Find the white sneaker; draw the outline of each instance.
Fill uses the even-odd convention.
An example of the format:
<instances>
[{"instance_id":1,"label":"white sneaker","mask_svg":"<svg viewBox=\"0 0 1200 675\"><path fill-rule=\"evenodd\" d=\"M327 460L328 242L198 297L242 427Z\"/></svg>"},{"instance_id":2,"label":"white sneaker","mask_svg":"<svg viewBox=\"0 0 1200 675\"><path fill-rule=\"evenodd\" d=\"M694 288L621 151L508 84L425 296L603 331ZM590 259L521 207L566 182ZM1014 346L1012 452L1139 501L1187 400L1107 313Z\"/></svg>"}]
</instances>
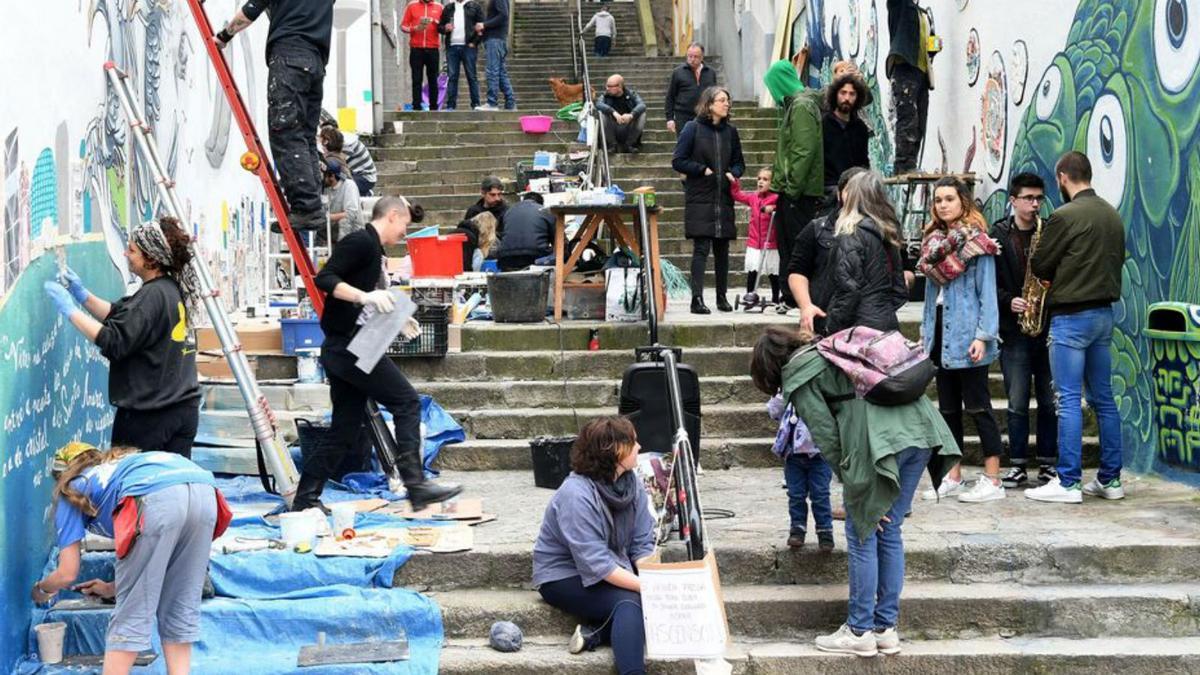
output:
<instances>
[{"instance_id":1,"label":"white sneaker","mask_svg":"<svg viewBox=\"0 0 1200 675\"><path fill-rule=\"evenodd\" d=\"M856 636L847 624L843 624L837 631L830 635L818 636L815 640L815 645L819 650L832 653L852 654L863 657L871 657L878 654L875 633L869 630L860 636Z\"/></svg>"},{"instance_id":2,"label":"white sneaker","mask_svg":"<svg viewBox=\"0 0 1200 675\"><path fill-rule=\"evenodd\" d=\"M957 497L959 502L968 503L980 503L1004 499L1006 495L1005 487L995 484L986 476L980 476L969 491L961 493Z\"/></svg>"},{"instance_id":3,"label":"white sneaker","mask_svg":"<svg viewBox=\"0 0 1200 675\"><path fill-rule=\"evenodd\" d=\"M1124 498L1125 494L1121 482L1119 478L1113 480L1106 484L1100 483L1097 477L1084 485L1082 489L1083 493L1092 496L1097 496L1109 500L1119 500Z\"/></svg>"},{"instance_id":4,"label":"white sneaker","mask_svg":"<svg viewBox=\"0 0 1200 675\"><path fill-rule=\"evenodd\" d=\"M570 654L578 654L585 650L586 645L586 641L583 635L584 626L580 624L576 626L576 628L570 639L568 647Z\"/></svg>"},{"instance_id":5,"label":"white sneaker","mask_svg":"<svg viewBox=\"0 0 1200 675\"><path fill-rule=\"evenodd\" d=\"M1023 495L1029 499L1043 502L1058 503L1079 504L1083 502L1083 493L1078 483L1068 488L1063 487L1058 478L1054 478L1045 485L1040 487L1026 490Z\"/></svg>"},{"instance_id":6,"label":"white sneaker","mask_svg":"<svg viewBox=\"0 0 1200 675\"><path fill-rule=\"evenodd\" d=\"M476 111L491 112L498 111L501 109L495 105L486 104L477 106L473 109Z\"/></svg>"},{"instance_id":7,"label":"white sneaker","mask_svg":"<svg viewBox=\"0 0 1200 675\"><path fill-rule=\"evenodd\" d=\"M878 651L886 655L892 655L899 654L901 650L900 643L900 637L896 628L892 627L881 631L875 631L874 634Z\"/></svg>"},{"instance_id":8,"label":"white sneaker","mask_svg":"<svg viewBox=\"0 0 1200 675\"><path fill-rule=\"evenodd\" d=\"M930 501L957 495L963 491L963 481L959 480L957 481L947 476L941 483L937 491L931 488L924 491L921 496L923 500Z\"/></svg>"}]
</instances>

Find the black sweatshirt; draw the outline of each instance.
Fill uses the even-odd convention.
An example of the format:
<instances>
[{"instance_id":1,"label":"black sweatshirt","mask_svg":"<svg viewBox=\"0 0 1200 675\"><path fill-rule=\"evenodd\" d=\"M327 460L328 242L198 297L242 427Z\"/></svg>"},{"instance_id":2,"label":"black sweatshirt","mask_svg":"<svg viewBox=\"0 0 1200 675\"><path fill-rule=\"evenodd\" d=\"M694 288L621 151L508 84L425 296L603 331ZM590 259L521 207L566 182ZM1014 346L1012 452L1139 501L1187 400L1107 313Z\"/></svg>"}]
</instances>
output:
<instances>
[{"instance_id":1,"label":"black sweatshirt","mask_svg":"<svg viewBox=\"0 0 1200 675\"><path fill-rule=\"evenodd\" d=\"M321 56L323 63L328 64L333 22L333 3L329 0L247 0L241 12L253 22L264 12L268 11L270 22L265 52L269 60L274 48L305 47L315 48Z\"/></svg>"},{"instance_id":2,"label":"black sweatshirt","mask_svg":"<svg viewBox=\"0 0 1200 675\"><path fill-rule=\"evenodd\" d=\"M159 277L146 282L134 295L123 298L112 304L95 341L103 356L110 361L109 396L111 404L119 408L138 410L156 410L199 398L194 346L187 343L186 316L179 287L175 281L166 277Z\"/></svg>"},{"instance_id":3,"label":"black sweatshirt","mask_svg":"<svg viewBox=\"0 0 1200 675\"><path fill-rule=\"evenodd\" d=\"M316 286L326 293L325 307L320 324L325 336L335 335L350 338L357 329L357 319L362 309L359 305L333 297L333 290L339 283L344 282L362 291L369 292L376 290L383 275L384 250L377 232L372 224L367 224L364 228L342 238L334 247L330 258L315 278Z\"/></svg>"},{"instance_id":4,"label":"black sweatshirt","mask_svg":"<svg viewBox=\"0 0 1200 675\"><path fill-rule=\"evenodd\" d=\"M852 167L870 168L869 147L870 130L857 114L852 114L849 121L843 124L833 112L826 112L823 117L824 183L825 187L836 186L843 172Z\"/></svg>"}]
</instances>

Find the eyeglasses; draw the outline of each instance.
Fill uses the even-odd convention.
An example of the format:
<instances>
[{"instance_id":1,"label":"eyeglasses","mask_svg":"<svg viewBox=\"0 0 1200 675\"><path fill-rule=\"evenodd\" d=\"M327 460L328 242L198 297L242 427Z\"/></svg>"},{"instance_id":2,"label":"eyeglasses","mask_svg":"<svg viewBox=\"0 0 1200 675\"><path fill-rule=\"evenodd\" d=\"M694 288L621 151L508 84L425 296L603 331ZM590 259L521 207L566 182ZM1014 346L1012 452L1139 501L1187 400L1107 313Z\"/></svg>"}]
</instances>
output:
<instances>
[{"instance_id":1,"label":"eyeglasses","mask_svg":"<svg viewBox=\"0 0 1200 675\"><path fill-rule=\"evenodd\" d=\"M1040 203L1046 200L1046 195L1024 195L1014 198L1016 199L1025 201L1029 203Z\"/></svg>"}]
</instances>

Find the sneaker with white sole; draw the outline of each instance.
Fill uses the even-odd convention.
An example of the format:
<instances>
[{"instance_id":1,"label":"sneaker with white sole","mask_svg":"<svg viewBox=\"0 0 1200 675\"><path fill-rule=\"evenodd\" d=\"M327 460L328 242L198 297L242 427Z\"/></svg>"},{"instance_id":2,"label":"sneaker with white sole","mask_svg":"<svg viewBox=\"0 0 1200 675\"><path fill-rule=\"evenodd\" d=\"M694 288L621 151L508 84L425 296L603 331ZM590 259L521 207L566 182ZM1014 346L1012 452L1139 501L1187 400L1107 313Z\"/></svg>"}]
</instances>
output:
<instances>
[{"instance_id":1,"label":"sneaker with white sole","mask_svg":"<svg viewBox=\"0 0 1200 675\"><path fill-rule=\"evenodd\" d=\"M874 634L877 648L879 652L888 655L892 655L899 654L901 650L900 643L900 637L895 626L883 630L875 629Z\"/></svg>"},{"instance_id":2,"label":"sneaker with white sole","mask_svg":"<svg viewBox=\"0 0 1200 675\"><path fill-rule=\"evenodd\" d=\"M1029 489L1024 492L1025 497L1032 500L1051 503L1079 504L1083 502L1083 493L1079 482L1065 488L1058 478L1054 478L1041 487Z\"/></svg>"},{"instance_id":3,"label":"sneaker with white sole","mask_svg":"<svg viewBox=\"0 0 1200 675\"><path fill-rule=\"evenodd\" d=\"M924 491L921 496L923 500L930 501L958 495L964 489L962 480L956 481L946 476L942 481L937 491L931 488Z\"/></svg>"},{"instance_id":4,"label":"sneaker with white sole","mask_svg":"<svg viewBox=\"0 0 1200 675\"><path fill-rule=\"evenodd\" d=\"M491 112L500 111L500 108L498 106L490 104L486 104L477 106L473 109L476 111L487 112Z\"/></svg>"},{"instance_id":5,"label":"sneaker with white sole","mask_svg":"<svg viewBox=\"0 0 1200 675\"><path fill-rule=\"evenodd\" d=\"M1006 495L1005 488L992 482L990 478L986 476L981 476L974 484L970 490L959 494L957 498L959 502L968 503L982 503L1004 499Z\"/></svg>"},{"instance_id":6,"label":"sneaker with white sole","mask_svg":"<svg viewBox=\"0 0 1200 675\"><path fill-rule=\"evenodd\" d=\"M823 652L850 654L865 657L872 657L878 654L875 632L867 631L860 636L855 634L847 624L843 624L837 631L829 635L819 636L815 639L815 646Z\"/></svg>"},{"instance_id":7,"label":"sneaker with white sole","mask_svg":"<svg viewBox=\"0 0 1200 675\"><path fill-rule=\"evenodd\" d=\"M1015 488L1024 487L1028 480L1027 472L1024 466L1013 465L1001 480L1003 487L1008 488Z\"/></svg>"},{"instance_id":8,"label":"sneaker with white sole","mask_svg":"<svg viewBox=\"0 0 1200 675\"><path fill-rule=\"evenodd\" d=\"M570 639L568 649L571 654L578 654L584 651L591 651L595 649L599 642L599 631L583 624L578 624Z\"/></svg>"},{"instance_id":9,"label":"sneaker with white sole","mask_svg":"<svg viewBox=\"0 0 1200 675\"><path fill-rule=\"evenodd\" d=\"M1124 498L1125 494L1119 477L1107 483L1101 483L1098 478L1095 478L1083 486L1082 490L1084 494L1100 497L1109 500L1119 500Z\"/></svg>"}]
</instances>

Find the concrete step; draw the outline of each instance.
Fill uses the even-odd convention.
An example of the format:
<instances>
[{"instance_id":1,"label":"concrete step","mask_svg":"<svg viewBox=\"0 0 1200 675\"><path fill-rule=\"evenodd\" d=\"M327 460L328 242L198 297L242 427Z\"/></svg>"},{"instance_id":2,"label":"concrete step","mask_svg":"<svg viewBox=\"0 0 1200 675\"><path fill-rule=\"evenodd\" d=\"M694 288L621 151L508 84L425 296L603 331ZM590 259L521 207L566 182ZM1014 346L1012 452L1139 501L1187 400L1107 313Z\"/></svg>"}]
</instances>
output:
<instances>
[{"instance_id":1,"label":"concrete step","mask_svg":"<svg viewBox=\"0 0 1200 675\"><path fill-rule=\"evenodd\" d=\"M489 152L486 146L452 146L433 149L439 152L412 152L405 148L395 152L394 156L382 156L374 160L381 175L411 170L408 165L415 161L417 170L432 170L435 165L440 166L449 171L458 170L470 170L473 166L482 171L491 168L513 171L517 161L532 161L535 150L531 148L506 148ZM660 144L639 153L609 153L610 165L615 170L639 171L648 168L670 167L673 153ZM757 148L744 150L746 166L766 165L772 161L774 150ZM572 140L563 136L560 142L570 144Z\"/></svg>"},{"instance_id":2,"label":"concrete step","mask_svg":"<svg viewBox=\"0 0 1200 675\"><path fill-rule=\"evenodd\" d=\"M1056 673L1081 675L1098 672L1120 672L1140 675L1200 672L1200 638L1104 638L1080 640L1049 638L1007 640L996 636L965 640L903 642L903 655L893 660L883 656L868 660L817 651L810 641L778 643L738 640L730 648L726 657L738 675L778 675L798 673L821 673L825 675L859 675L866 672L913 673L958 672L979 675L1007 675L1011 673ZM446 675L474 673L549 675L612 673L612 655L608 647L572 656L566 651L566 637L542 638L526 638L523 650L510 655L489 650L486 639L448 640L442 652L438 671ZM692 661L649 662L647 671L653 675L683 675L697 672Z\"/></svg>"},{"instance_id":3,"label":"concrete step","mask_svg":"<svg viewBox=\"0 0 1200 675\"><path fill-rule=\"evenodd\" d=\"M370 149L374 159L381 161L411 159L419 157L421 151L432 149L460 152L467 148L482 148L501 143L508 152L519 150L531 155L533 151L546 149L547 141L555 136L529 135L519 131L503 132L480 131L466 132L455 132L449 140L440 130L431 132L422 126L436 126L440 123L408 122L405 134L386 134L380 140L384 144ZM642 151L648 153L672 153L676 143L674 134L664 129L653 129L643 133ZM770 138L743 142L743 151L774 151L774 143ZM572 122L552 128L552 132L564 134L570 131ZM574 137L562 141L568 145L575 145ZM586 147L579 143L580 150Z\"/></svg>"},{"instance_id":4,"label":"concrete step","mask_svg":"<svg viewBox=\"0 0 1200 675\"><path fill-rule=\"evenodd\" d=\"M910 639L966 639L1003 633L1006 637L1053 637L1074 639L1140 637L1177 638L1194 637L1200 629L1200 608L1190 601L1200 589L1197 583L1130 585L1074 585L1026 586L1013 583L987 584L959 584L940 582L906 583L903 593L903 637ZM844 584L721 586L730 633L734 635L773 640L794 640L797 627L836 627L845 620L848 589ZM548 605L536 591L479 589L430 594L441 605L446 638L475 638L487 635L493 621L514 621L526 635L570 635L579 619Z\"/></svg>"},{"instance_id":5,"label":"concrete step","mask_svg":"<svg viewBox=\"0 0 1200 675\"><path fill-rule=\"evenodd\" d=\"M530 111L517 111L414 111L384 111L386 121L440 120L455 119L465 115L470 116L470 120L491 122L510 121L516 122L520 116L530 114ZM770 108L758 108L756 102L742 101L734 101L733 106L733 119L735 125L744 119L748 120L755 119L777 119L777 114L775 110Z\"/></svg>"},{"instance_id":6,"label":"concrete step","mask_svg":"<svg viewBox=\"0 0 1200 675\"><path fill-rule=\"evenodd\" d=\"M439 469L458 471L532 471L531 453L528 440L491 439L487 440L471 440L443 447L435 462ZM700 444L700 462L705 469L723 470L735 468L780 469L781 463L771 450L775 437L749 437L719 438L705 437ZM982 449L977 436L965 436L964 461L965 466L981 466L983 462ZM1099 467L1099 446L1098 437L1083 438L1083 466L1088 469ZM1002 458L1002 464L1006 466L1010 464L1007 455ZM1007 448L1007 433L1003 439Z\"/></svg>"}]
</instances>

